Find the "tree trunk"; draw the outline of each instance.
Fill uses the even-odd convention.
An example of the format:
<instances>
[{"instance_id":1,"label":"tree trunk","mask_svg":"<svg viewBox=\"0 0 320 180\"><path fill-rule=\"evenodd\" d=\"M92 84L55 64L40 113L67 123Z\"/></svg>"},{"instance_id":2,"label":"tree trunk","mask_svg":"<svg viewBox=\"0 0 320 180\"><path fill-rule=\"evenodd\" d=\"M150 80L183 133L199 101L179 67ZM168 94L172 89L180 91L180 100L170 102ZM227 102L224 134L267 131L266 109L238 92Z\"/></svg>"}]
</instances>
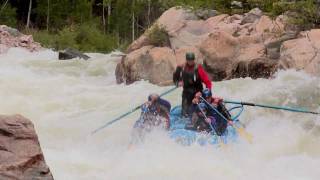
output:
<instances>
[{"instance_id":1,"label":"tree trunk","mask_svg":"<svg viewBox=\"0 0 320 180\"><path fill-rule=\"evenodd\" d=\"M49 27L50 13L50 0L48 0L47 3L47 25L46 23L47 27L47 31L49 31Z\"/></svg>"},{"instance_id":2,"label":"tree trunk","mask_svg":"<svg viewBox=\"0 0 320 180\"><path fill-rule=\"evenodd\" d=\"M135 39L135 15L133 11L132 14L132 43Z\"/></svg>"},{"instance_id":3,"label":"tree trunk","mask_svg":"<svg viewBox=\"0 0 320 180\"><path fill-rule=\"evenodd\" d=\"M2 7L1 6L0 15L2 11L6 6L9 0L6 0L6 1Z\"/></svg>"},{"instance_id":4,"label":"tree trunk","mask_svg":"<svg viewBox=\"0 0 320 180\"><path fill-rule=\"evenodd\" d=\"M151 7L151 0L148 0L148 12L147 19L148 27L150 27L151 22L150 21Z\"/></svg>"},{"instance_id":5,"label":"tree trunk","mask_svg":"<svg viewBox=\"0 0 320 180\"><path fill-rule=\"evenodd\" d=\"M135 20L134 7L135 3L134 0L133 0L132 5L132 43L135 39Z\"/></svg>"},{"instance_id":6,"label":"tree trunk","mask_svg":"<svg viewBox=\"0 0 320 180\"><path fill-rule=\"evenodd\" d=\"M105 35L106 33L106 26L105 13L105 1L103 0L103 2L102 9L103 7L102 11L103 11L102 15L103 17L102 16L103 20L103 31Z\"/></svg>"},{"instance_id":7,"label":"tree trunk","mask_svg":"<svg viewBox=\"0 0 320 180\"><path fill-rule=\"evenodd\" d=\"M109 0L108 3L108 17L107 22L108 20L107 25L109 31L110 33L110 26L111 12L111 0Z\"/></svg>"},{"instance_id":8,"label":"tree trunk","mask_svg":"<svg viewBox=\"0 0 320 180\"><path fill-rule=\"evenodd\" d=\"M30 0L29 3L29 8L28 12L27 23L26 28L29 29L30 22L30 18L32 6L32 0Z\"/></svg>"}]
</instances>

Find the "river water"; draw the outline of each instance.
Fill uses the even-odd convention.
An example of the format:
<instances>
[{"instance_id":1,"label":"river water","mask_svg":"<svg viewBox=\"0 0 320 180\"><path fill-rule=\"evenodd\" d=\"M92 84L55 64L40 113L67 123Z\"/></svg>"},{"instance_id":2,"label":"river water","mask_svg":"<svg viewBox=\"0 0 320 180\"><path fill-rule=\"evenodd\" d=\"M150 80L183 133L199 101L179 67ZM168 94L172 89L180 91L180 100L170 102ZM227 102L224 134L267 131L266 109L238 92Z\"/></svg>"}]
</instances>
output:
<instances>
[{"instance_id":1,"label":"river water","mask_svg":"<svg viewBox=\"0 0 320 180\"><path fill-rule=\"evenodd\" d=\"M241 121L246 125L246 131L253 135L253 140L251 144L241 138L237 143L229 144L222 148L211 146L204 147L196 144L189 147L182 146L172 141L165 132L158 130L151 133L142 145L128 149L132 127L140 112L132 114L91 136L92 131L118 116L129 111L146 100L147 95L152 92L161 93L173 87L161 87L142 81L126 86L122 84L116 84L114 72L117 62L121 59L111 54L88 54L94 58L87 61L81 60L57 61L57 53L50 50L33 53L20 49L10 49L9 53L0 55L0 114L20 114L30 119L34 123L46 161L50 168L56 180L100 180L145 179L184 180L193 179L282 180L318 180L320 176L320 116L254 107L246 107L241 117ZM231 100L297 107L305 107L314 111L320 111L320 78L310 76L302 72L290 70L278 72L273 79L258 79L244 78L214 83L213 91L215 95ZM164 97L174 105L178 105L181 100L181 88Z\"/></svg>"}]
</instances>

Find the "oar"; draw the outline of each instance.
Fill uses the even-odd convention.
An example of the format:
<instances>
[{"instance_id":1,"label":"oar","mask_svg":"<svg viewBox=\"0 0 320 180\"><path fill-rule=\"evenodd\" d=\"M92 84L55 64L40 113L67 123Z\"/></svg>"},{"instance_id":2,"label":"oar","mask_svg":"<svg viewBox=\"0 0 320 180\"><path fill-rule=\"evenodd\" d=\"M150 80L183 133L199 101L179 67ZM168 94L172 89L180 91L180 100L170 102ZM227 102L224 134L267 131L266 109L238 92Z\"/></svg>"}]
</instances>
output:
<instances>
[{"instance_id":1,"label":"oar","mask_svg":"<svg viewBox=\"0 0 320 180\"><path fill-rule=\"evenodd\" d=\"M108 122L102 126L91 132L93 133L91 133L92 135L108 126L112 124L126 116L134 112L139 109L140 109L143 104L140 105L134 108L126 113L125 113L114 119ZM174 87L166 91L161 94L160 93L160 97L161 97L173 91L179 87Z\"/></svg>"},{"instance_id":2,"label":"oar","mask_svg":"<svg viewBox=\"0 0 320 180\"><path fill-rule=\"evenodd\" d=\"M247 132L245 130L243 127L239 127L233 124L231 124L237 131L239 135L243 137L250 143L252 143L253 136ZM228 122L228 120L214 107L202 97L200 96L201 99L207 104L220 116L225 120Z\"/></svg>"},{"instance_id":3,"label":"oar","mask_svg":"<svg viewBox=\"0 0 320 180\"><path fill-rule=\"evenodd\" d=\"M214 131L214 135L217 136L218 136L217 133L216 129L213 127L211 123L207 123L210 125L211 131ZM197 105L198 107L201 112L206 119L208 118L203 111L199 105L198 103ZM220 136L220 143L221 147L224 147L224 144L222 139Z\"/></svg>"},{"instance_id":4,"label":"oar","mask_svg":"<svg viewBox=\"0 0 320 180\"><path fill-rule=\"evenodd\" d=\"M247 106L254 106L266 108L282 110L291 111L291 112L308 113L318 115L320 114L320 112L316 112L303 109L293 108L291 107L277 106L270 105L258 104L247 102L238 102L234 101L224 100L225 103L238 104L244 105Z\"/></svg>"}]
</instances>

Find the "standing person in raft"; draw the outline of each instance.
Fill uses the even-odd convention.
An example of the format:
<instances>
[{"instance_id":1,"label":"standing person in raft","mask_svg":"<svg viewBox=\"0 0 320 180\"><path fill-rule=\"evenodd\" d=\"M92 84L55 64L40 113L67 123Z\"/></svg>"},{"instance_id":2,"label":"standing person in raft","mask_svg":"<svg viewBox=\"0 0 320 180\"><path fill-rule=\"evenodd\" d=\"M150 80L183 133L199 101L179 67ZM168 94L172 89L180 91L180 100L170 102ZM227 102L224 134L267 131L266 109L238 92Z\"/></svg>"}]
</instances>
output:
<instances>
[{"instance_id":1,"label":"standing person in raft","mask_svg":"<svg viewBox=\"0 0 320 180\"><path fill-rule=\"evenodd\" d=\"M192 101L194 97L197 92L201 92L203 89L203 83L205 84L206 88L210 89L212 88L212 84L207 74L203 68L201 64L196 64L195 61L195 54L191 52L187 52L189 53L186 53L186 63L177 67L175 72L173 74L173 82L178 86L183 86L182 99L182 116L185 117L190 117L192 112L191 111Z\"/></svg>"}]
</instances>

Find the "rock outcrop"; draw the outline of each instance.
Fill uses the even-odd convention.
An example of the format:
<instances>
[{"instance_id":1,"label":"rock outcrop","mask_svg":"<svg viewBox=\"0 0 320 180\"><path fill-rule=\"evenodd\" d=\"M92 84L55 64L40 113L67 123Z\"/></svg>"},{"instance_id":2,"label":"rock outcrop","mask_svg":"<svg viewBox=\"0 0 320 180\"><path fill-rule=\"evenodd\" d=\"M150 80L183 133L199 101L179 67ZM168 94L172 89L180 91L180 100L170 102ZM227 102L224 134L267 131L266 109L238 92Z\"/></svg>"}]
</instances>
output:
<instances>
[{"instance_id":1,"label":"rock outcrop","mask_svg":"<svg viewBox=\"0 0 320 180\"><path fill-rule=\"evenodd\" d=\"M10 116L6 116L0 115L0 179L7 180L47 180L52 180L53 177L48 166L46 165L43 154L41 150L37 135L36 134L33 125L31 121L19 115Z\"/></svg>"},{"instance_id":2,"label":"rock outcrop","mask_svg":"<svg viewBox=\"0 0 320 180\"><path fill-rule=\"evenodd\" d=\"M37 51L41 49L41 45L39 44L40 43L34 42L32 35L25 35L21 33L17 30L13 28L11 28L5 25L0 25L0 54L3 53L7 52L9 48L14 47L20 47L25 48L32 52L35 51Z\"/></svg>"},{"instance_id":3,"label":"rock outcrop","mask_svg":"<svg viewBox=\"0 0 320 180\"><path fill-rule=\"evenodd\" d=\"M197 62L204 64L205 69L209 74L211 79L215 81L239 77L268 78L279 68L293 68L299 70L304 70L309 73L316 75L320 75L319 60L318 53L320 38L319 30L314 30L299 33L290 26L288 19L285 15L281 15L273 19L263 14L261 10L256 8L243 15L236 14L231 16L226 14L222 14L214 16L210 16L206 19L199 19L197 15L190 11L179 8L172 8L167 11L155 22L166 28L169 38L170 44L161 48L152 46L149 41L146 33L139 38L129 46L127 54L118 65L116 72L118 83L124 82L129 83L139 80L144 79L156 84L170 79L169 75L161 75L157 73L169 73L178 65L184 63L184 56L185 52L191 51L196 53ZM165 66L158 66L159 56L150 56L150 51L154 54L161 54L161 62L166 62ZM159 68L162 68L152 73L152 71ZM302 43L302 47L298 48L300 43Z\"/></svg>"},{"instance_id":4,"label":"rock outcrop","mask_svg":"<svg viewBox=\"0 0 320 180\"><path fill-rule=\"evenodd\" d=\"M311 74L320 76L320 53L319 55L320 47L320 29L315 29L300 33L299 39L295 39L284 42L282 46L281 45L281 50L280 67L285 69L294 68L298 70L303 70Z\"/></svg>"},{"instance_id":5,"label":"rock outcrop","mask_svg":"<svg viewBox=\"0 0 320 180\"><path fill-rule=\"evenodd\" d=\"M59 54L58 59L61 60L67 60L75 58L79 58L81 59L88 60L90 57L87 55L75 49L69 48L67 48L67 49L63 51L59 51Z\"/></svg>"}]
</instances>

